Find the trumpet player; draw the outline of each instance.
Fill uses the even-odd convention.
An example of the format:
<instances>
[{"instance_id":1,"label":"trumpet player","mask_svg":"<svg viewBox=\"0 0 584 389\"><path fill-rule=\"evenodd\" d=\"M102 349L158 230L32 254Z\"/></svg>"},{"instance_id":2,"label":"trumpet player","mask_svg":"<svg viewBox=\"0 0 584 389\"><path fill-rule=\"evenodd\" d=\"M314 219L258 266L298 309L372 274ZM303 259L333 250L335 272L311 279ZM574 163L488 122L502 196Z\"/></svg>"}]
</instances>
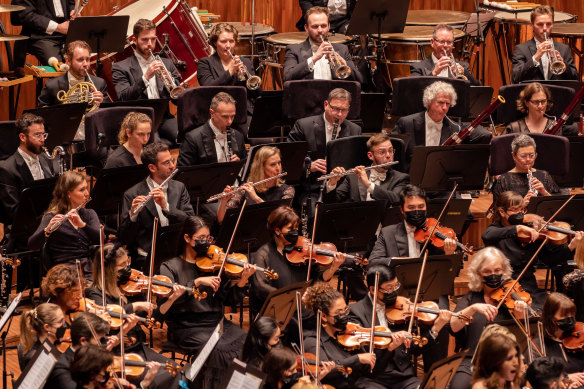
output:
<instances>
[{"instance_id":1,"label":"trumpet player","mask_svg":"<svg viewBox=\"0 0 584 389\"><path fill-rule=\"evenodd\" d=\"M542 5L533 9L530 16L533 33L533 39L518 45L514 48L512 59L512 79L513 83L517 83L529 80L578 80L578 74L571 51L568 45L551 40L550 35L552 31L554 22L554 11L550 6ZM565 70L560 74L554 74L550 69L550 65L554 62L560 62L565 64Z\"/></svg>"},{"instance_id":2,"label":"trumpet player","mask_svg":"<svg viewBox=\"0 0 584 389\"><path fill-rule=\"evenodd\" d=\"M364 80L361 74L356 68L347 47L342 44L332 44L326 39L330 28L329 19L329 10L325 7L316 6L309 9L305 15L305 29L308 34L308 38L302 43L288 45L286 48L286 58L284 66L284 81L294 80L323 79L339 79L331 69L330 62L335 55L342 66L349 66L351 71L346 79L357 81L363 84Z\"/></svg>"},{"instance_id":3,"label":"trumpet player","mask_svg":"<svg viewBox=\"0 0 584 389\"><path fill-rule=\"evenodd\" d=\"M465 78L473 85L479 86L480 83L472 74L467 63L463 61L456 61L453 56L454 40L454 32L451 26L444 24L440 24L435 27L431 40L432 55L428 58L410 65L410 72L412 76L432 76L448 78Z\"/></svg>"},{"instance_id":4,"label":"trumpet player","mask_svg":"<svg viewBox=\"0 0 584 389\"><path fill-rule=\"evenodd\" d=\"M112 77L117 96L120 101L170 98L170 93L166 88L160 74L167 71L176 85L180 85L181 77L173 62L165 57L154 61L153 54L156 49L157 36L156 31L156 25L149 19L140 19L133 25L133 38L135 42L135 54L122 61L114 63L112 67ZM178 133L177 119L172 115L167 107L163 114L163 119L158 129L158 134L161 141L169 145L176 144Z\"/></svg>"}]
</instances>

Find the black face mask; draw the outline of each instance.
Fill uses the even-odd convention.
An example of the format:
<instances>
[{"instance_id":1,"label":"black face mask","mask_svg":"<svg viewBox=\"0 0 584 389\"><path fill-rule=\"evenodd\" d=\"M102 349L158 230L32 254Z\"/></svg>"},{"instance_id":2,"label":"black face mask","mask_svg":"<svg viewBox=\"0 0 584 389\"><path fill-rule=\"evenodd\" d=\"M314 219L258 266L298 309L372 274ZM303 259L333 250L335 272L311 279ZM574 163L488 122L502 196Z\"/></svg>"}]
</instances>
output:
<instances>
[{"instance_id":1,"label":"black face mask","mask_svg":"<svg viewBox=\"0 0 584 389\"><path fill-rule=\"evenodd\" d=\"M508 219L509 224L514 225L519 225L523 223L523 220L525 216L525 213L519 212L521 213L514 214L509 216Z\"/></svg>"},{"instance_id":2,"label":"black face mask","mask_svg":"<svg viewBox=\"0 0 584 389\"><path fill-rule=\"evenodd\" d=\"M196 252L198 257L207 255L208 249L209 251L210 243L206 240L195 240L195 244L193 248Z\"/></svg>"},{"instance_id":3,"label":"black face mask","mask_svg":"<svg viewBox=\"0 0 584 389\"><path fill-rule=\"evenodd\" d=\"M105 386L109 380L111 376L109 371L105 371L107 372L104 375L104 379L100 382L99 383L100 386L105 387Z\"/></svg>"},{"instance_id":4,"label":"black face mask","mask_svg":"<svg viewBox=\"0 0 584 389\"><path fill-rule=\"evenodd\" d=\"M334 316L334 323L331 325L335 328L341 331L342 332L344 332L346 328L349 321L349 315L345 314L341 314L343 315L338 315Z\"/></svg>"},{"instance_id":5,"label":"black face mask","mask_svg":"<svg viewBox=\"0 0 584 389\"><path fill-rule=\"evenodd\" d=\"M296 384L301 377L303 375L299 372L297 372L283 379L283 384L282 389L286 389L290 388Z\"/></svg>"},{"instance_id":6,"label":"black face mask","mask_svg":"<svg viewBox=\"0 0 584 389\"><path fill-rule=\"evenodd\" d=\"M405 220L410 224L418 228L422 226L425 222L427 217L426 210L412 210L414 211L409 211L405 212Z\"/></svg>"},{"instance_id":7,"label":"black face mask","mask_svg":"<svg viewBox=\"0 0 584 389\"><path fill-rule=\"evenodd\" d=\"M483 283L487 286L491 288L497 288L501 285L502 279L502 274L491 274L491 275L483 277Z\"/></svg>"},{"instance_id":8,"label":"black face mask","mask_svg":"<svg viewBox=\"0 0 584 389\"><path fill-rule=\"evenodd\" d=\"M62 339L64 336L67 328L64 323L62 326L58 328L55 335L57 339Z\"/></svg>"},{"instance_id":9,"label":"black face mask","mask_svg":"<svg viewBox=\"0 0 584 389\"><path fill-rule=\"evenodd\" d=\"M382 300L386 307L390 307L395 305L396 300L398 296L398 291L396 290L389 293L385 293L383 297L382 296Z\"/></svg>"},{"instance_id":10,"label":"black face mask","mask_svg":"<svg viewBox=\"0 0 584 389\"><path fill-rule=\"evenodd\" d=\"M566 335L570 335L574 330L576 322L575 318L573 317L569 317L564 319L560 320L557 321L557 325L560 330Z\"/></svg>"},{"instance_id":11,"label":"black face mask","mask_svg":"<svg viewBox=\"0 0 584 389\"><path fill-rule=\"evenodd\" d=\"M107 346L108 342L108 338L104 336L105 337L100 338L100 342L101 346L105 348Z\"/></svg>"},{"instance_id":12,"label":"black face mask","mask_svg":"<svg viewBox=\"0 0 584 389\"><path fill-rule=\"evenodd\" d=\"M291 245L295 245L297 243L299 235L299 233L297 229L290 229L286 234L282 234L283 238Z\"/></svg>"},{"instance_id":13,"label":"black face mask","mask_svg":"<svg viewBox=\"0 0 584 389\"><path fill-rule=\"evenodd\" d=\"M132 269L130 265L128 265L122 269L118 270L118 285L123 285L127 283L130 279Z\"/></svg>"}]
</instances>

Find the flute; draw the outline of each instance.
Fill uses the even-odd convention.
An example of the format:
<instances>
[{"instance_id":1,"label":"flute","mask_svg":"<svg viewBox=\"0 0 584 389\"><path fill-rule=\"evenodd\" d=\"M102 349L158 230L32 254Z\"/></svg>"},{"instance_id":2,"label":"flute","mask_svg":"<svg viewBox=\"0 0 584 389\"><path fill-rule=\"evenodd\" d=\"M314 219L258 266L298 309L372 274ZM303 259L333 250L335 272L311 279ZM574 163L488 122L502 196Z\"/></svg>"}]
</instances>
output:
<instances>
[{"instance_id":1,"label":"flute","mask_svg":"<svg viewBox=\"0 0 584 389\"><path fill-rule=\"evenodd\" d=\"M344 176L355 173L355 169L351 169L343 172L327 174L328 175L323 175L318 178L317 177L317 181L323 181L332 178ZM399 161L390 161L392 162L381 163L383 164L374 165L367 167L365 167L365 171L367 171L376 168L381 168L390 166L395 165L399 163Z\"/></svg>"},{"instance_id":2,"label":"flute","mask_svg":"<svg viewBox=\"0 0 584 389\"><path fill-rule=\"evenodd\" d=\"M227 196L232 194L236 191L239 190L243 190L243 187L236 187L233 191L227 192L225 191L214 195L208 198L206 202L209 203ZM287 175L287 171L282 173L275 176L271 177L252 183L252 186L257 186L270 181L273 180L278 179Z\"/></svg>"},{"instance_id":3,"label":"flute","mask_svg":"<svg viewBox=\"0 0 584 389\"><path fill-rule=\"evenodd\" d=\"M64 222L68 220L68 218L73 211L77 211L77 212L82 208L90 201L91 201L91 197L89 197L85 202L73 209L69 211L65 214L63 218L54 223L51 227L46 230L46 235L48 236L49 235L58 229Z\"/></svg>"},{"instance_id":4,"label":"flute","mask_svg":"<svg viewBox=\"0 0 584 389\"><path fill-rule=\"evenodd\" d=\"M148 194L144 200L136 206L133 211L131 209L130 214L130 216L133 217L138 214L141 210L147 203L152 197L152 195ZM172 179L179 171L180 170L176 169L171 172L171 173L160 185L160 187L162 187Z\"/></svg>"}]
</instances>

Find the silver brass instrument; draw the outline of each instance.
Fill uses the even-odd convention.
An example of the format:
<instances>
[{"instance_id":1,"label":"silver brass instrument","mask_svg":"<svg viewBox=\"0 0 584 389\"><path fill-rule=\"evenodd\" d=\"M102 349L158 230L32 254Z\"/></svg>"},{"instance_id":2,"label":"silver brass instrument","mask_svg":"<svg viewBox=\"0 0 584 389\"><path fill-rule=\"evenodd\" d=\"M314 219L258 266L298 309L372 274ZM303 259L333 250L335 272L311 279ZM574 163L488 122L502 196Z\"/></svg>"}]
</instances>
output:
<instances>
[{"instance_id":1,"label":"silver brass instrument","mask_svg":"<svg viewBox=\"0 0 584 389\"><path fill-rule=\"evenodd\" d=\"M242 62L243 68L242 70L241 66L238 70L238 81L244 81L247 77L246 85L247 89L252 90L257 90L261 85L261 77L254 75L252 75ZM235 57L229 49L227 51L234 61Z\"/></svg>"},{"instance_id":2,"label":"silver brass instrument","mask_svg":"<svg viewBox=\"0 0 584 389\"><path fill-rule=\"evenodd\" d=\"M236 187L233 191L227 192L222 192L218 194L212 196L207 199L207 203L215 201L222 198L233 194L238 190L244 190L243 187ZM282 173L275 176L264 179L251 184L254 186L254 187L265 183L274 180L278 179L287 175L287 171Z\"/></svg>"},{"instance_id":3,"label":"silver brass instrument","mask_svg":"<svg viewBox=\"0 0 584 389\"><path fill-rule=\"evenodd\" d=\"M175 99L184 91L185 87L182 85L177 85L174 78L170 72L163 63L161 58L158 54L154 54L152 50L148 49L152 59L152 62L159 61L162 65L162 69L157 70L156 74L162 81L166 90L169 92L171 98Z\"/></svg>"},{"instance_id":4,"label":"silver brass instrument","mask_svg":"<svg viewBox=\"0 0 584 389\"><path fill-rule=\"evenodd\" d=\"M532 168L529 168L527 174L528 184L529 190L533 192L536 195L534 196L538 196L539 193L538 192L535 188L532 183L533 175L531 169Z\"/></svg>"},{"instance_id":5,"label":"silver brass instrument","mask_svg":"<svg viewBox=\"0 0 584 389\"><path fill-rule=\"evenodd\" d=\"M553 39L548 37L546 32L544 32L544 36L545 40L550 42L551 46L551 55L548 51L548 56L550 64L550 70L552 74L556 75L560 75L565 72L566 68L566 64L562 61L561 61L556 52L554 43Z\"/></svg>"},{"instance_id":6,"label":"silver brass instrument","mask_svg":"<svg viewBox=\"0 0 584 389\"><path fill-rule=\"evenodd\" d=\"M152 199L152 195L148 194L144 200L136 206L133 211L131 209L130 212L130 216L132 217L136 216L147 203L148 201ZM179 171L178 169L174 169L171 173L159 186L162 187L168 183Z\"/></svg>"},{"instance_id":7,"label":"silver brass instrument","mask_svg":"<svg viewBox=\"0 0 584 389\"><path fill-rule=\"evenodd\" d=\"M453 78L458 79L464 80L468 80L468 79L464 74L459 72L458 66L452 53L448 56L446 49L444 49L444 55L450 58L450 62L449 66L453 75Z\"/></svg>"},{"instance_id":8,"label":"silver brass instrument","mask_svg":"<svg viewBox=\"0 0 584 389\"><path fill-rule=\"evenodd\" d=\"M332 54L328 57L329 63L331 70L335 75L339 79L344 79L348 78L351 74L351 68L347 65L342 63L341 58L337 52L332 48ZM321 40L321 45L325 40L322 34L318 34ZM331 46L332 47L332 43Z\"/></svg>"},{"instance_id":9,"label":"silver brass instrument","mask_svg":"<svg viewBox=\"0 0 584 389\"><path fill-rule=\"evenodd\" d=\"M328 175L323 175L317 178L317 181L324 181L332 178L345 176L356 173L354 169L350 169L343 172L327 174ZM398 164L400 162L398 161L390 161L392 162L387 162L382 164L374 165L367 167L365 167L365 171L367 171L376 168L382 168L387 167Z\"/></svg>"},{"instance_id":10,"label":"silver brass instrument","mask_svg":"<svg viewBox=\"0 0 584 389\"><path fill-rule=\"evenodd\" d=\"M92 111L98 107L94 102L93 92L98 91L90 77L89 78L89 82L84 81L78 83L72 87L67 91L62 90L58 91L57 96L58 100L65 104L74 103L86 103L88 104L86 112Z\"/></svg>"},{"instance_id":11,"label":"silver brass instrument","mask_svg":"<svg viewBox=\"0 0 584 389\"><path fill-rule=\"evenodd\" d=\"M66 163L64 160L66 153L65 149L61 146L56 146L53 150L52 154L50 153L49 152L48 148L43 146L42 149L46 155L49 160L54 160L58 155L60 160L59 165L59 175L63 174L67 170Z\"/></svg>"},{"instance_id":12,"label":"silver brass instrument","mask_svg":"<svg viewBox=\"0 0 584 389\"><path fill-rule=\"evenodd\" d=\"M74 211L78 212L82 207L83 209L90 200L91 202L91 197L87 197L89 198L82 204L66 213L63 218L62 218L53 224L46 232L47 236L55 231L68 220L69 215Z\"/></svg>"}]
</instances>

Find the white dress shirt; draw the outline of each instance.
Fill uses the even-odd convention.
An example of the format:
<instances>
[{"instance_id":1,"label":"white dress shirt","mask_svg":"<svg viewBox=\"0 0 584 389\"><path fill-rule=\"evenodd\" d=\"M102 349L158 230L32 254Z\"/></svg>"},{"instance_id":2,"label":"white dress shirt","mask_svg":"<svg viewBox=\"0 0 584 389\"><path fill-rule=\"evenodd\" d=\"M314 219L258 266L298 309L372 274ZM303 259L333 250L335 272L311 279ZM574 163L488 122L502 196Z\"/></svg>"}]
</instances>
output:
<instances>
[{"instance_id":1,"label":"white dress shirt","mask_svg":"<svg viewBox=\"0 0 584 389\"><path fill-rule=\"evenodd\" d=\"M550 64L549 54L544 54L541 58L541 64L543 68L545 81L549 79L549 74L548 76ZM545 42L538 41L534 36L534 39L536 43L536 48L540 48L538 47ZM534 56L533 61L535 65L535 66L539 66L540 62L536 61Z\"/></svg>"},{"instance_id":2,"label":"white dress shirt","mask_svg":"<svg viewBox=\"0 0 584 389\"><path fill-rule=\"evenodd\" d=\"M144 78L151 61L146 59L141 55L135 51L135 55L137 59L141 69L143 75L142 78L147 88L146 87L147 94L149 99L156 99L160 98L158 91L157 78L156 73L149 79Z\"/></svg>"},{"instance_id":3,"label":"white dress shirt","mask_svg":"<svg viewBox=\"0 0 584 389\"><path fill-rule=\"evenodd\" d=\"M334 15L336 14L345 15L347 14L347 4L346 0L329 0L328 3L327 7L329 11L329 14Z\"/></svg>"},{"instance_id":4,"label":"white dress shirt","mask_svg":"<svg viewBox=\"0 0 584 389\"><path fill-rule=\"evenodd\" d=\"M314 64L311 57L307 59L309 70L313 71L313 79L320 79L331 80L332 78L331 70L329 62L325 55L318 60ZM315 44L310 41L311 45L312 52L313 56L317 51L320 45L321 44Z\"/></svg>"},{"instance_id":5,"label":"white dress shirt","mask_svg":"<svg viewBox=\"0 0 584 389\"><path fill-rule=\"evenodd\" d=\"M219 130L213 123L211 119L209 119L209 124L215 136L214 141L216 152L218 162L229 162L227 154L228 154L228 148L229 148L227 140L227 133Z\"/></svg>"},{"instance_id":6,"label":"white dress shirt","mask_svg":"<svg viewBox=\"0 0 584 389\"><path fill-rule=\"evenodd\" d=\"M32 175L34 180L39 180L45 178L42 168L40 164L39 155L32 156L23 150L19 147L17 150L24 160Z\"/></svg>"},{"instance_id":7,"label":"white dress shirt","mask_svg":"<svg viewBox=\"0 0 584 389\"><path fill-rule=\"evenodd\" d=\"M376 310L376 317L379 322L379 325L388 328L388 323L386 318L385 305L380 303L375 304L373 297L373 296L369 291L368 296L369 298ZM372 327L375 327L375 323L372 323Z\"/></svg>"},{"instance_id":8,"label":"white dress shirt","mask_svg":"<svg viewBox=\"0 0 584 389\"><path fill-rule=\"evenodd\" d=\"M436 76L440 77L449 78L449 76L448 67L443 68L445 69L440 70L442 71ZM439 60L434 54L433 52L431 56L434 66Z\"/></svg>"},{"instance_id":9,"label":"white dress shirt","mask_svg":"<svg viewBox=\"0 0 584 389\"><path fill-rule=\"evenodd\" d=\"M59 18L65 17L61 2L61 0L53 0L53 4L55 11L55 15L58 19ZM45 31L47 34L52 35L56 30L58 26L58 23L52 20L50 20L48 25Z\"/></svg>"},{"instance_id":10,"label":"white dress shirt","mask_svg":"<svg viewBox=\"0 0 584 389\"><path fill-rule=\"evenodd\" d=\"M443 125L442 121L438 122L433 121L426 110L425 114L426 132L426 141L425 146L439 146L440 144L441 133Z\"/></svg>"},{"instance_id":11,"label":"white dress shirt","mask_svg":"<svg viewBox=\"0 0 584 389\"><path fill-rule=\"evenodd\" d=\"M414 258L418 258L420 255L420 244L415 240L414 235L416 229L414 226L410 226L407 222L404 221L405 228L406 228L408 244L408 252L409 250L408 256Z\"/></svg>"},{"instance_id":12,"label":"white dress shirt","mask_svg":"<svg viewBox=\"0 0 584 389\"><path fill-rule=\"evenodd\" d=\"M81 141L85 140L85 121L84 123L85 116L84 116L80 123L73 140L77 141ZM84 82L85 82L85 78L79 78L81 79L76 78L70 71L67 73L69 85L69 89L70 89L79 83ZM89 74L87 77L89 78Z\"/></svg>"}]
</instances>

